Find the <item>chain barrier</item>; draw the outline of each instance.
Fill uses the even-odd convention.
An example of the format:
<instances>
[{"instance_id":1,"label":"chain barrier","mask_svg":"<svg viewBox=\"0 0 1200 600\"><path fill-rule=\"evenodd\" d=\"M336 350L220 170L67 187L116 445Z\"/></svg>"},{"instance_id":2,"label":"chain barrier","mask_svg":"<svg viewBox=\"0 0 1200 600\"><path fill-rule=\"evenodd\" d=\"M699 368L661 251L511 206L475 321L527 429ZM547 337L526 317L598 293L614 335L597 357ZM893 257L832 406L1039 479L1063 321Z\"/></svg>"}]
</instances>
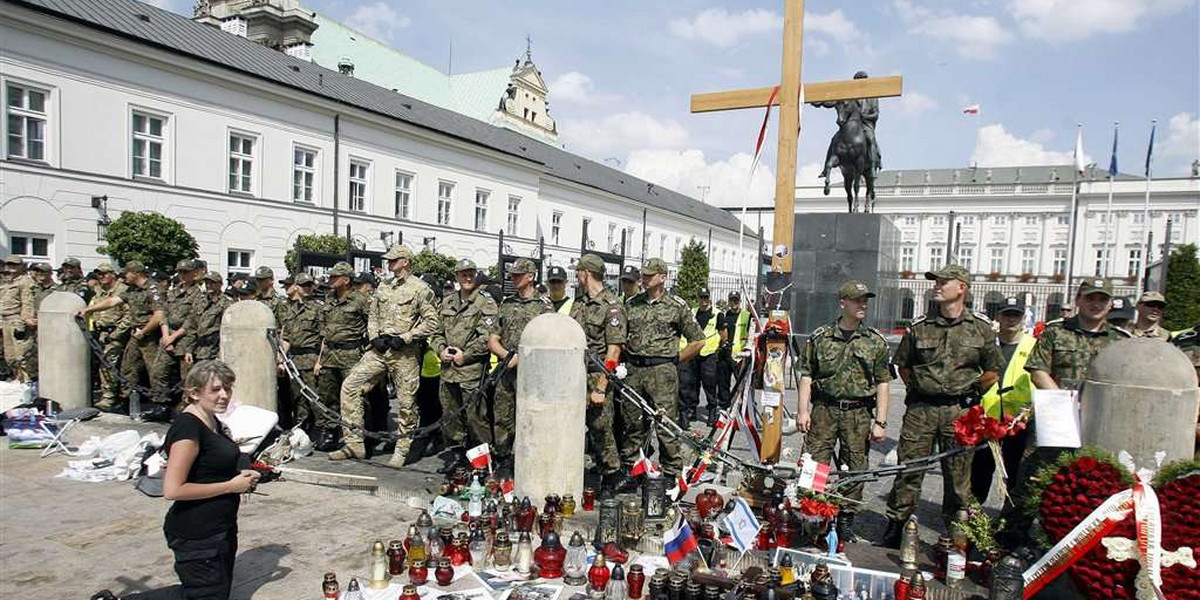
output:
<instances>
[{"instance_id":1,"label":"chain barrier","mask_svg":"<svg viewBox=\"0 0 1200 600\"><path fill-rule=\"evenodd\" d=\"M418 439L429 436L441 428L444 422L465 412L485 399L486 390L507 371L507 365L503 363L484 377L480 386L462 406L447 414L443 414L436 422L417 428L405 434L375 432L369 431L362 426L343 419L340 411L327 406L321 399L319 394L305 383L291 357L281 351L281 344L278 330L268 330L267 335L268 340L276 354L282 357L282 364L290 380L297 385L300 392L309 405L344 428L348 429L367 439L393 443L401 439Z\"/></svg>"},{"instance_id":2,"label":"chain barrier","mask_svg":"<svg viewBox=\"0 0 1200 600\"><path fill-rule=\"evenodd\" d=\"M129 390L131 394L137 394L141 397L152 398L158 398L168 400L183 388L183 382L179 381L169 389L161 392L141 385L125 376L117 365L108 360L104 347L87 328L83 318L75 317L75 323L82 333L93 354L104 368L125 388ZM146 365L148 371L151 365Z\"/></svg>"}]
</instances>

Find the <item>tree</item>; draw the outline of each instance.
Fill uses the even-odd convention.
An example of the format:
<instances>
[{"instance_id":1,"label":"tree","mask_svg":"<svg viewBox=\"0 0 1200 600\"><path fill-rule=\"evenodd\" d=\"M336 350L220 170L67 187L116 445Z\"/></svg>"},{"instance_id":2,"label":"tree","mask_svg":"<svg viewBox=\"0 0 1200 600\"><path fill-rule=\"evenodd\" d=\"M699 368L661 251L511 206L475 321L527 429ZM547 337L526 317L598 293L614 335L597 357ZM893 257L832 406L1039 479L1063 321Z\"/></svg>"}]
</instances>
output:
<instances>
[{"instance_id":1,"label":"tree","mask_svg":"<svg viewBox=\"0 0 1200 600\"><path fill-rule=\"evenodd\" d=\"M1191 327L1200 322L1200 261L1197 256L1197 246L1193 244L1184 244L1174 248L1168 260L1165 293L1167 304L1164 316L1164 327L1170 330L1177 330Z\"/></svg>"},{"instance_id":2,"label":"tree","mask_svg":"<svg viewBox=\"0 0 1200 600\"><path fill-rule=\"evenodd\" d=\"M453 279L456 262L454 258L437 252L426 247L414 256L412 267L414 275L419 277L428 274L433 274L441 282Z\"/></svg>"},{"instance_id":3,"label":"tree","mask_svg":"<svg viewBox=\"0 0 1200 600\"><path fill-rule=\"evenodd\" d=\"M704 245L693 238L681 249L681 262L675 284L675 293L694 305L697 301L699 290L707 286L709 275L709 259Z\"/></svg>"},{"instance_id":4,"label":"tree","mask_svg":"<svg viewBox=\"0 0 1200 600\"><path fill-rule=\"evenodd\" d=\"M305 234L298 236L292 247L285 255L285 266L290 274L300 272L299 255L301 251L319 252L346 256L349 251L349 246L345 237L334 234Z\"/></svg>"},{"instance_id":5,"label":"tree","mask_svg":"<svg viewBox=\"0 0 1200 600\"><path fill-rule=\"evenodd\" d=\"M198 243L181 223L159 213L126 211L108 226L106 234L106 245L97 248L98 253L108 255L120 265L133 260L140 261L150 269L173 272L177 261L198 257Z\"/></svg>"}]
</instances>

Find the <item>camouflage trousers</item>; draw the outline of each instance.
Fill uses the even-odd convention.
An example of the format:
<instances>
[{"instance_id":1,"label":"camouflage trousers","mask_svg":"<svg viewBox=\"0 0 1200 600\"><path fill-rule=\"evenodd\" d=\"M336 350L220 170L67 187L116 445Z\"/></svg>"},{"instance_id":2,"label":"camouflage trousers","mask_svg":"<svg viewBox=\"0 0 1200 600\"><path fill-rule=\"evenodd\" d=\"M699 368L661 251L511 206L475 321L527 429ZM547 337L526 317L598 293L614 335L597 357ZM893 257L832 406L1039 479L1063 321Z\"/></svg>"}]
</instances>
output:
<instances>
[{"instance_id":1,"label":"camouflage trousers","mask_svg":"<svg viewBox=\"0 0 1200 600\"><path fill-rule=\"evenodd\" d=\"M340 402L341 387L352 368L331 367L323 365L321 371L316 377L316 384L315 389L324 405L335 410L339 410ZM313 414L314 422L314 431L320 430L335 429L339 427L338 423L320 410L315 410Z\"/></svg>"},{"instance_id":2,"label":"camouflage trousers","mask_svg":"<svg viewBox=\"0 0 1200 600\"><path fill-rule=\"evenodd\" d=\"M492 411L493 415L491 452L495 457L504 458L512 456L516 422L515 416L516 406L516 391L517 369L508 369L500 378L496 385L493 401Z\"/></svg>"},{"instance_id":3,"label":"camouflage trousers","mask_svg":"<svg viewBox=\"0 0 1200 600\"><path fill-rule=\"evenodd\" d=\"M418 427L419 419L415 396L419 382L420 358L415 349L390 350L381 355L372 349L367 351L343 380L340 391L341 416L343 420L359 428L364 424L364 409L363 396L385 375L389 377L395 389L396 396L392 401L391 410L394 415L398 434L405 436ZM343 426L343 439L347 445L363 445L363 438L359 431ZM409 437L401 437L395 444L394 457L406 458L413 441Z\"/></svg>"},{"instance_id":4,"label":"camouflage trousers","mask_svg":"<svg viewBox=\"0 0 1200 600\"><path fill-rule=\"evenodd\" d=\"M678 419L679 386L677 366L673 363L666 363L648 367L628 367L628 376L625 381L627 387L640 395L650 404L658 407L664 415L674 420ZM631 404L625 403L621 412L626 434L620 446L620 456L623 463L631 466L638 458L639 450L644 449L650 438L653 425L643 418L643 413ZM665 477L672 478L680 472L682 465L680 443L663 432L657 432L660 463Z\"/></svg>"},{"instance_id":5,"label":"camouflage trousers","mask_svg":"<svg viewBox=\"0 0 1200 600\"><path fill-rule=\"evenodd\" d=\"M461 445L467 447L473 447L481 443L492 444L492 432L487 413L487 403L479 398L477 392L480 386L480 381L476 379L459 382L449 382L442 379L439 386L439 399L442 409L441 429L443 438L447 445ZM468 405L464 410L463 405Z\"/></svg>"},{"instance_id":6,"label":"camouflage trousers","mask_svg":"<svg viewBox=\"0 0 1200 600\"><path fill-rule=\"evenodd\" d=\"M907 405L899 441L898 462L903 463L957 446L954 427L954 420L967 411L956 404L947 406L916 402ZM970 472L972 457L970 452L941 460L943 487L942 513L947 527L952 521L958 509L964 509L972 502ZM902 474L896 477L888 501L888 517L893 520L903 522L913 513L921 495L924 472Z\"/></svg>"},{"instance_id":7,"label":"camouflage trousers","mask_svg":"<svg viewBox=\"0 0 1200 600\"><path fill-rule=\"evenodd\" d=\"M839 468L841 464L846 464L851 471L868 469L870 427L874 418L870 405L857 408L843 409L831 404L814 401L811 416L811 427L805 438L805 447L814 460ZM861 500L864 486L860 483L845 488L838 493L854 500ZM836 443L838 447L838 461L834 462L834 447ZM846 512L854 512L854 504Z\"/></svg>"},{"instance_id":8,"label":"camouflage trousers","mask_svg":"<svg viewBox=\"0 0 1200 600\"><path fill-rule=\"evenodd\" d=\"M158 337L154 336L138 340L131 337L125 347L120 366L121 375L131 382L138 382L142 373L146 373L151 388L155 393L155 397L146 399L146 401L161 403L170 401L158 393L165 392L168 387L168 379L161 371L161 364L156 360L159 352ZM133 389L124 389L121 394L127 398L132 393Z\"/></svg>"},{"instance_id":9,"label":"camouflage trousers","mask_svg":"<svg viewBox=\"0 0 1200 600\"><path fill-rule=\"evenodd\" d=\"M182 381L186 374L182 359L183 353L179 353L175 350L168 350L160 346L155 357L151 370L152 373L157 372L161 383L162 389L169 389L175 381ZM153 379L151 383L157 383Z\"/></svg>"},{"instance_id":10,"label":"camouflage trousers","mask_svg":"<svg viewBox=\"0 0 1200 600\"><path fill-rule=\"evenodd\" d=\"M596 405L588 401L585 417L589 444L595 466L603 475L621 470L621 461L617 448L614 430L614 387L610 385L606 388L604 405ZM588 395L600 386L602 374L597 373L589 373L588 378Z\"/></svg>"},{"instance_id":11,"label":"camouflage trousers","mask_svg":"<svg viewBox=\"0 0 1200 600\"><path fill-rule=\"evenodd\" d=\"M3 339L3 354L16 379L23 382L29 380L30 376L27 372L27 355L33 350L35 339L35 331L31 329L18 317L7 317L0 325L0 335Z\"/></svg>"},{"instance_id":12,"label":"camouflage trousers","mask_svg":"<svg viewBox=\"0 0 1200 600\"><path fill-rule=\"evenodd\" d=\"M301 381L289 379L289 385L291 393L292 415L291 425L299 425L307 431L311 429L314 416L320 412L311 407L309 402L302 393L301 382L310 389L317 391L317 376L312 372L316 363L317 353L299 355L292 355L291 358L296 367Z\"/></svg>"},{"instance_id":13,"label":"camouflage trousers","mask_svg":"<svg viewBox=\"0 0 1200 600\"><path fill-rule=\"evenodd\" d=\"M128 335L127 331L114 331L100 332L96 339L103 349L103 354L106 360L116 367L120 367ZM121 394L120 383L116 376L107 368L100 366L99 370L100 392L100 400L97 406L112 407L120 398Z\"/></svg>"}]
</instances>

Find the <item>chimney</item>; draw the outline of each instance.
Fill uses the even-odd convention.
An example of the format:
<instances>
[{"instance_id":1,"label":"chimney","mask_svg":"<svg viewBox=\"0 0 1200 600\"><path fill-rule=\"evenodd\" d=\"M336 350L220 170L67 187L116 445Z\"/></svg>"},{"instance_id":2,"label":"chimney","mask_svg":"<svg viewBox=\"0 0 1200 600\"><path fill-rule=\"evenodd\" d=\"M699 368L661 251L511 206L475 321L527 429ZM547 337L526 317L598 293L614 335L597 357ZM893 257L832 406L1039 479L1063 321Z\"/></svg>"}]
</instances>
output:
<instances>
[{"instance_id":1,"label":"chimney","mask_svg":"<svg viewBox=\"0 0 1200 600\"><path fill-rule=\"evenodd\" d=\"M342 57L338 63L338 69L341 74L352 77L354 76L354 62L348 57Z\"/></svg>"}]
</instances>

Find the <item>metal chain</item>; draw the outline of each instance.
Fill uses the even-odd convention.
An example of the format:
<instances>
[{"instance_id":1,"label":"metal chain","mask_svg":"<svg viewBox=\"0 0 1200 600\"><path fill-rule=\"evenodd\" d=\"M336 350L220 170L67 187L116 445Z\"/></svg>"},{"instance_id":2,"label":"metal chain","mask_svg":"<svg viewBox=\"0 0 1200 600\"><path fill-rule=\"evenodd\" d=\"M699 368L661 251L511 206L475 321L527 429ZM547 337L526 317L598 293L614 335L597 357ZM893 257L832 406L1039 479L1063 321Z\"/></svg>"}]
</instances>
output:
<instances>
[{"instance_id":1,"label":"metal chain","mask_svg":"<svg viewBox=\"0 0 1200 600\"><path fill-rule=\"evenodd\" d=\"M831 478L835 478L826 488L830 490L858 483L873 481L886 477L893 477L905 474L928 471L933 469L939 461L965 453L972 453L987 447L987 442L971 447L958 446L945 451L919 458L900 464L856 471L845 471L831 470L830 474Z\"/></svg>"},{"instance_id":2,"label":"metal chain","mask_svg":"<svg viewBox=\"0 0 1200 600\"><path fill-rule=\"evenodd\" d=\"M169 400L171 396L182 389L183 385L182 381L177 382L174 386L167 390L161 392L141 385L125 376L118 367L108 360L103 346L87 328L83 318L76 317L75 321L93 353L103 367L125 387L142 396L149 398L160 398Z\"/></svg>"}]
</instances>

